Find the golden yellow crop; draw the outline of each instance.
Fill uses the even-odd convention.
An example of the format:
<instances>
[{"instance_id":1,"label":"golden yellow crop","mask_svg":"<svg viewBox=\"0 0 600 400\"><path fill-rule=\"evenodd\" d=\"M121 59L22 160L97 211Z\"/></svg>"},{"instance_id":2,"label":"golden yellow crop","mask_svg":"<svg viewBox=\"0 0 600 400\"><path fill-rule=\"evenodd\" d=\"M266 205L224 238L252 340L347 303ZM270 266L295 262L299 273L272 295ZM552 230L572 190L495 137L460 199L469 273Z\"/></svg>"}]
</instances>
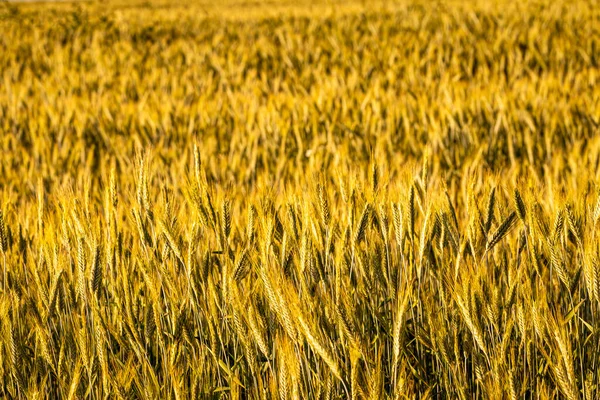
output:
<instances>
[{"instance_id":1,"label":"golden yellow crop","mask_svg":"<svg viewBox=\"0 0 600 400\"><path fill-rule=\"evenodd\" d=\"M0 398L351 399L455 398L464 399L600 399L600 8L595 0L491 1L295 2L198 1L183 5L171 0L30 4L0 3Z\"/></svg>"}]
</instances>

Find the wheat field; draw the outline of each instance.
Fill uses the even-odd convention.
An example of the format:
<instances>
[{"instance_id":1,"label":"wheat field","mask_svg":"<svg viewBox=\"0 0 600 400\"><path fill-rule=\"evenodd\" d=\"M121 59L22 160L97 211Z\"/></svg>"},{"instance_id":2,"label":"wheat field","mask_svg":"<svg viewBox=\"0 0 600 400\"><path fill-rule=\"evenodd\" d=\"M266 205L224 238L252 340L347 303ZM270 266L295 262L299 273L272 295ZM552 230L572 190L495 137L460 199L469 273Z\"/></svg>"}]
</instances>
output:
<instances>
[{"instance_id":1,"label":"wheat field","mask_svg":"<svg viewBox=\"0 0 600 400\"><path fill-rule=\"evenodd\" d=\"M0 5L0 399L599 399L600 393L600 6L597 1L419 1L235 1L179 3L169 0Z\"/></svg>"}]
</instances>

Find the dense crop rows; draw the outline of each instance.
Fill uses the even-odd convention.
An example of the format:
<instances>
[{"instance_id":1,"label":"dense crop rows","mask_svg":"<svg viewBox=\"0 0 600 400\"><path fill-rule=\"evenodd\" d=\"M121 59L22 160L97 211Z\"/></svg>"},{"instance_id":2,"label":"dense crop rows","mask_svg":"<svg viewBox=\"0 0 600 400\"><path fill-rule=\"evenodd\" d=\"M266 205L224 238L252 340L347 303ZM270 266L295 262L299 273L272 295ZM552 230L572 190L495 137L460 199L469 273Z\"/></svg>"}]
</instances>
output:
<instances>
[{"instance_id":1,"label":"dense crop rows","mask_svg":"<svg viewBox=\"0 0 600 400\"><path fill-rule=\"evenodd\" d=\"M266 399L537 398L599 399L600 395L600 8L594 1L510 3L480 1L440 4L430 2L382 3L370 8L361 3L322 4L273 2L270 6L224 0L221 5L195 3L187 9L168 2L0 6L0 398L262 398Z\"/></svg>"}]
</instances>

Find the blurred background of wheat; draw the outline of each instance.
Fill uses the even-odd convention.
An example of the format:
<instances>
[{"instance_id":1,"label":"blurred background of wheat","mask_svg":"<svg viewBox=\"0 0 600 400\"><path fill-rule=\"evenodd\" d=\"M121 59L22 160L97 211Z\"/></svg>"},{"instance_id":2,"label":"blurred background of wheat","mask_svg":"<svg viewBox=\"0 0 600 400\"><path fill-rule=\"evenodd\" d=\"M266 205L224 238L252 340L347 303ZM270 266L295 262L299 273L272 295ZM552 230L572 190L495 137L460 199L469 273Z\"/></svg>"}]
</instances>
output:
<instances>
[{"instance_id":1,"label":"blurred background of wheat","mask_svg":"<svg viewBox=\"0 0 600 400\"><path fill-rule=\"evenodd\" d=\"M95 2L72 4L0 4L0 398L258 398L262 399L537 398L598 399L600 352L600 84L600 8L595 1L473 2L271 2L227 1L185 4L160 0L149 2Z\"/></svg>"}]
</instances>

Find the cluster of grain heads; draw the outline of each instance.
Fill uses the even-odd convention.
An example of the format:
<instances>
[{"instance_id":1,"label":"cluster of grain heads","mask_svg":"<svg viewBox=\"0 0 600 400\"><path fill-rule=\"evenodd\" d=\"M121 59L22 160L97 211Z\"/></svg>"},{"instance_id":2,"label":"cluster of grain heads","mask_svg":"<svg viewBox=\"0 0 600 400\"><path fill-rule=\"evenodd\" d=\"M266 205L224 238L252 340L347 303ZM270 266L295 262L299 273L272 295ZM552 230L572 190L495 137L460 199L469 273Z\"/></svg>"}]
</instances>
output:
<instances>
[{"instance_id":1,"label":"cluster of grain heads","mask_svg":"<svg viewBox=\"0 0 600 400\"><path fill-rule=\"evenodd\" d=\"M430 191L426 200L413 181L407 185L384 182L390 190L385 198L370 197L354 190L347 203L335 190L316 183L315 197L294 192L272 203L263 200L240 211L234 204L234 190L225 193L218 213L213 205L215 188L204 178L191 183L189 201L178 202L172 191L141 177L137 183L124 181L136 198L130 198L110 183L104 221L92 221L71 197L46 207L64 212L44 221L45 230L59 235L23 238L41 246L29 256L35 261L30 271L11 270L3 298L4 361L6 394L31 393L33 376L46 376L45 386L66 397L112 393L124 396L190 395L193 386L197 394L225 391L231 396L298 398L327 393L358 399L458 393L520 397L526 392L554 387L563 397L578 398L584 381L587 393L595 393L592 346L573 339L574 332L591 332L597 320L598 246L588 238L598 229L595 208L577 210L569 205L544 210L515 190L511 197L500 187L471 189L466 198ZM473 196L487 199L486 213L461 212ZM131 218L116 204L131 204L137 217ZM153 160L149 159L140 176L151 175ZM8 233L3 233L2 250L9 256ZM17 229L27 230L27 220L17 220ZM27 337L24 324L32 324L33 336ZM24 292L26 277L35 283ZM541 372L531 366L548 365ZM575 257L582 266L568 263ZM191 215L189 227L183 215Z\"/></svg>"}]
</instances>

